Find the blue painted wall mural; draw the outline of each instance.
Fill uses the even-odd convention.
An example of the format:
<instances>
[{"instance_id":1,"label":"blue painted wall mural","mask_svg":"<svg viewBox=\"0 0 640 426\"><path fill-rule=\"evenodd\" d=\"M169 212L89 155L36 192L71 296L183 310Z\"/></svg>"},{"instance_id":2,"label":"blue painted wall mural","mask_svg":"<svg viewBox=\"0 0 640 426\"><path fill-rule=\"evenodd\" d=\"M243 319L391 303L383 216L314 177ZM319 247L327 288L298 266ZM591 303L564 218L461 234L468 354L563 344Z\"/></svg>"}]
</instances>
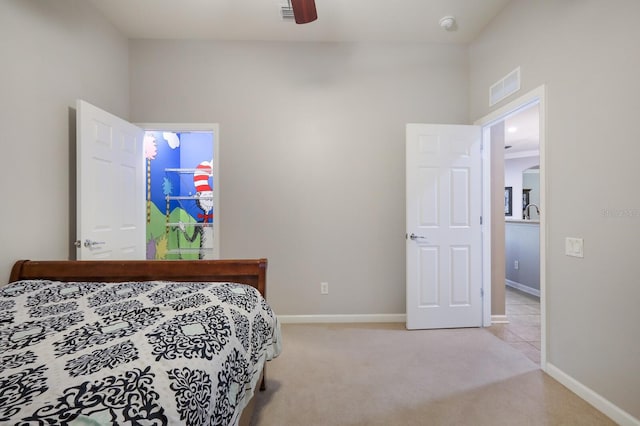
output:
<instances>
[{"instance_id":1,"label":"blue painted wall mural","mask_svg":"<svg viewBox=\"0 0 640 426\"><path fill-rule=\"evenodd\" d=\"M202 259L211 258L213 247L213 224L215 220L213 197L218 182L213 182L212 167L214 148L214 134L210 132L192 132L176 133L156 131L149 131L144 134L145 154L147 173L147 259Z\"/></svg>"}]
</instances>

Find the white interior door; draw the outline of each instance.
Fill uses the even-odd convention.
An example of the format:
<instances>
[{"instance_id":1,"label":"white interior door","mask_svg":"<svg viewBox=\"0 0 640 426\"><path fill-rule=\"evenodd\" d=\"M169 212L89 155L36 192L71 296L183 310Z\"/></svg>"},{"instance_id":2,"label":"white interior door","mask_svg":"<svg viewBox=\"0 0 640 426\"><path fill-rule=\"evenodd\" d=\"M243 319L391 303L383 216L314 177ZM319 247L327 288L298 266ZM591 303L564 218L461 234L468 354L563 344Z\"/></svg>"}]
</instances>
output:
<instances>
[{"instance_id":1,"label":"white interior door","mask_svg":"<svg viewBox=\"0 0 640 426\"><path fill-rule=\"evenodd\" d=\"M477 327L482 325L481 226L481 128L476 126L417 124L406 124L406 182L407 236L406 245L407 267L407 329L470 327Z\"/></svg>"},{"instance_id":2,"label":"white interior door","mask_svg":"<svg viewBox=\"0 0 640 426\"><path fill-rule=\"evenodd\" d=\"M77 259L82 260L118 259L145 259L145 213L143 137L144 131L128 122L79 99L77 105L77 243Z\"/></svg>"}]
</instances>

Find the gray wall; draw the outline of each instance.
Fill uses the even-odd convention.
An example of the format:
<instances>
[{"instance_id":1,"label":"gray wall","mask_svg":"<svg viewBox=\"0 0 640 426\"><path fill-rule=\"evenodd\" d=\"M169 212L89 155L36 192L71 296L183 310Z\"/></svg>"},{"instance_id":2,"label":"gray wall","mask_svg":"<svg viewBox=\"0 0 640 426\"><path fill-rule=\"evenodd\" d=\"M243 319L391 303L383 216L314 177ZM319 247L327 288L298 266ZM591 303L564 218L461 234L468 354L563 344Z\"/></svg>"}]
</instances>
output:
<instances>
[{"instance_id":1,"label":"gray wall","mask_svg":"<svg viewBox=\"0 0 640 426\"><path fill-rule=\"evenodd\" d=\"M640 115L638 96L640 92L640 26L636 23L640 12L640 3L636 0L546 0L542 1L514 0L505 9L470 46L471 120L479 119L490 111L487 102L488 87L517 66L522 66L522 94L544 83L547 90L547 243L547 307L548 361L566 373L639 419L640 376L638 372L640 353L639 325L638 244L640 237L640 198L633 196L637 191L640 145L636 124ZM566 236L584 238L584 259L565 256L564 247ZM615 17L615 24L605 19Z\"/></svg>"},{"instance_id":2,"label":"gray wall","mask_svg":"<svg viewBox=\"0 0 640 426\"><path fill-rule=\"evenodd\" d=\"M19 258L42 259L65 259L69 258L73 214L70 204L70 172L76 168L70 161L70 152L74 152L75 122L75 100L79 97L126 118L128 113L129 81L127 40L118 33L84 0L46 1L31 0L1 0L0 5L0 121L2 153L0 157L0 176L2 199L0 210L0 280L7 281L12 263Z\"/></svg>"},{"instance_id":3,"label":"gray wall","mask_svg":"<svg viewBox=\"0 0 640 426\"><path fill-rule=\"evenodd\" d=\"M3 0L0 4L0 125L3 137L0 166L3 191L0 272L7 278L11 264L18 258L67 259L71 217L69 179L73 108L78 96L131 121L219 122L222 136L222 250L225 257L267 256L270 260L270 297L279 313L404 313L404 123L411 122L462 123L479 118L491 111L486 104L488 86L517 66L522 66L523 93L545 82L548 93L547 139L548 299L548 361L640 419L638 361L640 350L638 335L640 290L635 273L640 226L640 199L634 195L640 146L634 124L640 114L639 92L640 3L635 0L540 0L514 0L469 48L440 46L320 44L134 42L130 49L131 75L126 41L82 0ZM584 237L585 259L564 257L565 236ZM319 281L330 282L330 295L319 296Z\"/></svg>"},{"instance_id":4,"label":"gray wall","mask_svg":"<svg viewBox=\"0 0 640 426\"><path fill-rule=\"evenodd\" d=\"M428 45L144 41L131 41L131 119L136 122L216 122L220 124L221 252L223 258L264 256L269 259L269 300L279 314L389 314L405 312L405 168L404 155L406 122L463 123L468 119L468 67L466 47ZM329 295L320 295L321 281L329 282Z\"/></svg>"},{"instance_id":5,"label":"gray wall","mask_svg":"<svg viewBox=\"0 0 640 426\"><path fill-rule=\"evenodd\" d=\"M540 243L539 224L528 223L524 222L511 222L507 221L505 227L506 279L513 282L530 288L539 292L540 286ZM515 261L518 261L518 268L515 267Z\"/></svg>"}]
</instances>

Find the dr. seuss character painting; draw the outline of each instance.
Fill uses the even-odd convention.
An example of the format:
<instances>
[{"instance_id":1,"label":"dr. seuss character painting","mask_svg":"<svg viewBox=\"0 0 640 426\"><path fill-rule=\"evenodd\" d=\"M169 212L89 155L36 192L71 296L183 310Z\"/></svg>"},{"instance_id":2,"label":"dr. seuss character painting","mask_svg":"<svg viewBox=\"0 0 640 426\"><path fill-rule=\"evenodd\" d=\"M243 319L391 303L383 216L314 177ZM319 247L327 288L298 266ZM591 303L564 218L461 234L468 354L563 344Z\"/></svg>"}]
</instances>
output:
<instances>
[{"instance_id":1,"label":"dr. seuss character painting","mask_svg":"<svg viewBox=\"0 0 640 426\"><path fill-rule=\"evenodd\" d=\"M215 220L214 203L216 186L213 180L213 134L204 132L188 132L180 133L149 131L145 133L145 155L147 163L147 259L206 259L214 257L214 226Z\"/></svg>"}]
</instances>

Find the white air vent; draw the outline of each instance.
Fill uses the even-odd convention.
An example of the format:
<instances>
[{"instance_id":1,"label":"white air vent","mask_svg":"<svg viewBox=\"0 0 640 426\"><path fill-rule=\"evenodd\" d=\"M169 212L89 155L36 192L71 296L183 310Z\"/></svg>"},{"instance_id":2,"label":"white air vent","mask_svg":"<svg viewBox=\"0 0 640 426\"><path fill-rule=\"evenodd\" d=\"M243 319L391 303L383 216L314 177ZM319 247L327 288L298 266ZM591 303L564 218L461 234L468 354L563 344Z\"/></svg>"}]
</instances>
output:
<instances>
[{"instance_id":1,"label":"white air vent","mask_svg":"<svg viewBox=\"0 0 640 426\"><path fill-rule=\"evenodd\" d=\"M294 14L293 9L290 5L286 5L281 7L281 16L283 20L293 20L294 18Z\"/></svg>"},{"instance_id":2,"label":"white air vent","mask_svg":"<svg viewBox=\"0 0 640 426\"><path fill-rule=\"evenodd\" d=\"M518 67L503 78L491 86L489 92L489 106L492 106L512 94L520 90L520 67Z\"/></svg>"}]
</instances>

